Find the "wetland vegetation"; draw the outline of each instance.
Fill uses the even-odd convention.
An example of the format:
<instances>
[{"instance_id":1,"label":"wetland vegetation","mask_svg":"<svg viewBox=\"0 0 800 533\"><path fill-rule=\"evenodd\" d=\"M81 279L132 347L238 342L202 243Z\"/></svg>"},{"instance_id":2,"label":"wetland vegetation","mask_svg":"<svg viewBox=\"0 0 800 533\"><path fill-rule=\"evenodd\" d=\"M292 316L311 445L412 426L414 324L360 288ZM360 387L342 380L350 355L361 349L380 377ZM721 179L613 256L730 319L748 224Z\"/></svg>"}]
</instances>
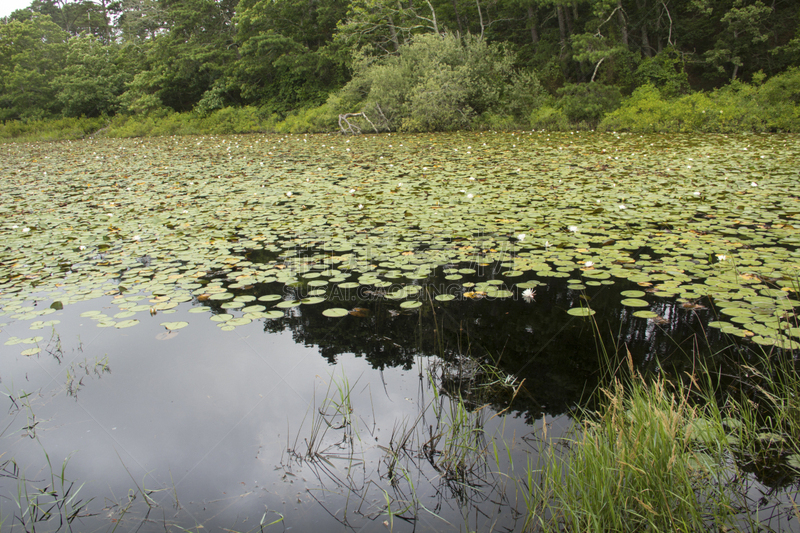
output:
<instances>
[{"instance_id":1,"label":"wetland vegetation","mask_svg":"<svg viewBox=\"0 0 800 533\"><path fill-rule=\"evenodd\" d=\"M33 0L30 6L0 18L0 40L6 44L0 55L0 139L43 140L94 137L131 137L179 134L302 133L344 131L482 131L523 129L741 133L800 131L797 106L800 101L800 16L793 1L729 0L527 0L520 2L449 0L411 0L399 4L385 0L283 0L276 2L257 0Z\"/></svg>"},{"instance_id":2,"label":"wetland vegetation","mask_svg":"<svg viewBox=\"0 0 800 533\"><path fill-rule=\"evenodd\" d=\"M6 398L1 515L8 530L228 528L235 531L331 526L383 530L616 530L627 527L690 531L708 525L745 530L797 528L798 441L796 391L798 256L797 140L792 135L635 135L622 133L517 131L439 134L198 136L12 144L2 146L2 385Z\"/></svg>"}]
</instances>

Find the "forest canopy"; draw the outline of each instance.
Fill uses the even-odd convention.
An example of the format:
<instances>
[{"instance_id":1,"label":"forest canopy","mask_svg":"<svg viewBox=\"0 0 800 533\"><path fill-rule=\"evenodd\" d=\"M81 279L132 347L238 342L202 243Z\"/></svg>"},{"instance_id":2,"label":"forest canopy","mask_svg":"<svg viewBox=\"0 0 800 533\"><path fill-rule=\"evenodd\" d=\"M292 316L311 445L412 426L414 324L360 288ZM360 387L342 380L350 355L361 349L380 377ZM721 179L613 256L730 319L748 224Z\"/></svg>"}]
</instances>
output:
<instances>
[{"instance_id":1,"label":"forest canopy","mask_svg":"<svg viewBox=\"0 0 800 533\"><path fill-rule=\"evenodd\" d=\"M131 119L128 134L136 134L145 119L154 124L173 123L165 132L209 129L312 131L335 129L338 114L364 112L361 129L417 131L514 127L565 129L571 127L685 131L773 130L800 131L800 32L800 6L791 0L339 0L38 0L0 20L0 116L5 133L39 121L82 117L88 129L113 121L118 127Z\"/></svg>"}]
</instances>

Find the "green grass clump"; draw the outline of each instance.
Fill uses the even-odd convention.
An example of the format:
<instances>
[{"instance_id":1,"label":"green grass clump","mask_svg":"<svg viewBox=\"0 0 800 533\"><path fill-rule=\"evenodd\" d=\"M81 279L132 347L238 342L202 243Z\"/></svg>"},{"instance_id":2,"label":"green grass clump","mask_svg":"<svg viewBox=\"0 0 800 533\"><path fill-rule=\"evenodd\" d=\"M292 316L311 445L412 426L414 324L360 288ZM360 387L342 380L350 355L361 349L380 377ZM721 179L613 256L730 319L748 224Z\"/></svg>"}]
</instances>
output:
<instances>
[{"instance_id":1,"label":"green grass clump","mask_svg":"<svg viewBox=\"0 0 800 533\"><path fill-rule=\"evenodd\" d=\"M108 124L109 119L104 117L90 118L83 117L79 118L70 118L43 119L25 122L21 121L10 121L0 122L0 141L24 142L33 141L51 141L83 138L96 132Z\"/></svg>"},{"instance_id":2,"label":"green grass clump","mask_svg":"<svg viewBox=\"0 0 800 533\"><path fill-rule=\"evenodd\" d=\"M529 498L529 523L534 529L570 531L698 531L712 523L718 526L732 521L736 514L733 495L722 480L733 473L725 464L726 436L718 416L710 416L688 402L687 398L678 391L672 391L663 380L648 384L640 379L633 379L626 386L618 380L605 392L604 407L594 416L588 416L579 438L570 443L567 454L557 452L552 447L540 460L540 471L530 469L528 487L535 487Z\"/></svg>"}]
</instances>

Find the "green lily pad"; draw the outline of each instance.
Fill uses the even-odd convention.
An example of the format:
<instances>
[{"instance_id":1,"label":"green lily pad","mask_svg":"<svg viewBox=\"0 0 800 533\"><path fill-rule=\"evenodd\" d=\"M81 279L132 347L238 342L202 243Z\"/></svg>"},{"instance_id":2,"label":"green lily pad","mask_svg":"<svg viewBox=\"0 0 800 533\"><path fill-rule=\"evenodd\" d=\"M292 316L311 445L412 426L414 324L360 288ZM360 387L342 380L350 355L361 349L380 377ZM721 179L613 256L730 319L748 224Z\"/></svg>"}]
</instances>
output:
<instances>
[{"instance_id":1,"label":"green lily pad","mask_svg":"<svg viewBox=\"0 0 800 533\"><path fill-rule=\"evenodd\" d=\"M400 304L400 307L406 309L414 309L422 306L422 302L418 301L405 301Z\"/></svg>"},{"instance_id":2,"label":"green lily pad","mask_svg":"<svg viewBox=\"0 0 800 533\"><path fill-rule=\"evenodd\" d=\"M574 307L576 308L571 308L566 312L573 316L577 316L584 317L593 315L597 312L589 308L583 307Z\"/></svg>"},{"instance_id":3,"label":"green lily pad","mask_svg":"<svg viewBox=\"0 0 800 533\"><path fill-rule=\"evenodd\" d=\"M621 304L628 307L646 307L650 305L647 301L635 298L626 298L621 301Z\"/></svg>"},{"instance_id":4,"label":"green lily pad","mask_svg":"<svg viewBox=\"0 0 800 533\"><path fill-rule=\"evenodd\" d=\"M643 291L637 290L627 290L621 292L620 295L625 297L628 298L641 298L645 296L647 294Z\"/></svg>"},{"instance_id":5,"label":"green lily pad","mask_svg":"<svg viewBox=\"0 0 800 533\"><path fill-rule=\"evenodd\" d=\"M170 331L181 329L188 326L188 322L183 321L180 321L176 322L164 322L160 324Z\"/></svg>"},{"instance_id":6,"label":"green lily pad","mask_svg":"<svg viewBox=\"0 0 800 533\"><path fill-rule=\"evenodd\" d=\"M349 314L349 310L342 308L330 308L323 311L322 314L327 317L331 317L336 318L343 317Z\"/></svg>"},{"instance_id":7,"label":"green lily pad","mask_svg":"<svg viewBox=\"0 0 800 533\"><path fill-rule=\"evenodd\" d=\"M117 329L121 329L131 327L137 325L140 321L136 319L131 319L129 320L124 320L116 323L115 326Z\"/></svg>"}]
</instances>

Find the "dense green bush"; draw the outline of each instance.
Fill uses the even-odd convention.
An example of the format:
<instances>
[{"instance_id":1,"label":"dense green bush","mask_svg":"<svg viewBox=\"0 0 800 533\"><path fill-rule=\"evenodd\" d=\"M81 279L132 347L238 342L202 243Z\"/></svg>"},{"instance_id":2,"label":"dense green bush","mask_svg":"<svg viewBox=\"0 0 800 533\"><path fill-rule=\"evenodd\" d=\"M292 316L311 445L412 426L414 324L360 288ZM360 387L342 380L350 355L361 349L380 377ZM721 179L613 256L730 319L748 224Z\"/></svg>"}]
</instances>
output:
<instances>
[{"instance_id":1,"label":"dense green bush","mask_svg":"<svg viewBox=\"0 0 800 533\"><path fill-rule=\"evenodd\" d=\"M561 110L548 105L544 105L532 111L529 120L531 128L536 129L540 129L556 131L561 131L569 129L570 125L567 117Z\"/></svg>"},{"instance_id":2,"label":"dense green bush","mask_svg":"<svg viewBox=\"0 0 800 533\"><path fill-rule=\"evenodd\" d=\"M685 70L680 54L673 47L668 47L652 57L644 58L636 70L634 76L638 86L651 85L657 87L664 97L673 98L689 92L688 76Z\"/></svg>"},{"instance_id":3,"label":"dense green bush","mask_svg":"<svg viewBox=\"0 0 800 533\"><path fill-rule=\"evenodd\" d=\"M377 59L363 59L357 63L354 77L344 88L329 99L327 103L336 114L340 113L364 111L379 128L386 130L425 131L443 131L469 128L475 118L485 113L497 116L510 115L524 118L544 91L533 73L522 75L514 71L512 54L502 48L471 35L461 38L453 34L441 35L417 35L410 43L400 46L398 54Z\"/></svg>"},{"instance_id":4,"label":"dense green bush","mask_svg":"<svg viewBox=\"0 0 800 533\"><path fill-rule=\"evenodd\" d=\"M619 107L622 100L622 95L618 87L595 83L585 83L581 84L568 84L556 91L559 97L558 106L566 116L569 121L574 124L593 128L600 122L605 114Z\"/></svg>"},{"instance_id":5,"label":"dense green bush","mask_svg":"<svg viewBox=\"0 0 800 533\"><path fill-rule=\"evenodd\" d=\"M331 131L338 129L337 122L337 115L327 103L320 106L301 110L296 113L288 115L285 119L272 125L270 129L280 133L307 133Z\"/></svg>"},{"instance_id":6,"label":"dense green bush","mask_svg":"<svg viewBox=\"0 0 800 533\"><path fill-rule=\"evenodd\" d=\"M794 68L784 73L769 79L759 88L757 100L768 112L767 125L770 130L793 132L800 132L800 68Z\"/></svg>"},{"instance_id":7,"label":"dense green bush","mask_svg":"<svg viewBox=\"0 0 800 533\"><path fill-rule=\"evenodd\" d=\"M668 98L653 85L646 85L637 89L630 98L624 101L621 107L604 118L599 128L605 130L649 132L711 132L724 133L773 131L800 132L800 69L793 69L770 79L761 85L734 81L720 89L708 93L700 92L672 99Z\"/></svg>"}]
</instances>

